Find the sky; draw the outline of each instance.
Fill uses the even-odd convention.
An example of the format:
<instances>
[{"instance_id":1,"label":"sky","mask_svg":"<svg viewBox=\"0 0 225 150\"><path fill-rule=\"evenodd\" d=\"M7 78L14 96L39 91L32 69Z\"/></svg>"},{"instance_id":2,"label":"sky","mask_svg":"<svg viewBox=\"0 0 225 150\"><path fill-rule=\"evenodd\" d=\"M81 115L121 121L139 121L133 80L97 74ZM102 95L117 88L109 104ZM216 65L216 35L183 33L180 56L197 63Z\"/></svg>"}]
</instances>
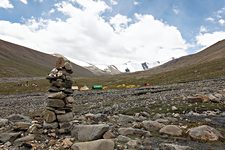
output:
<instances>
[{"instance_id":1,"label":"sky","mask_svg":"<svg viewBox=\"0 0 225 150\"><path fill-rule=\"evenodd\" d=\"M102 64L107 65L124 63L129 61L142 63L143 62L149 62L164 61L198 52L211 45L225 38L225 0L0 0L0 39L15 43L21 45L43 52L51 54L58 53L73 59L86 62L97 65Z\"/></svg>"}]
</instances>

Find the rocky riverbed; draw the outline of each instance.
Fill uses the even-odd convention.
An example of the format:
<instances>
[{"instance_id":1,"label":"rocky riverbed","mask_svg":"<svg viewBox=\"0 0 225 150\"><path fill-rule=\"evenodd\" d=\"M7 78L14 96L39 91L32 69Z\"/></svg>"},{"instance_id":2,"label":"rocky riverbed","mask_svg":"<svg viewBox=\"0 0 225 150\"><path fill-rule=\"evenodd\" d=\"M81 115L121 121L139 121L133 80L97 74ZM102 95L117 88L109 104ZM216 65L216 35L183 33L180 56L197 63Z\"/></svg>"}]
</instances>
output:
<instances>
[{"instance_id":1,"label":"rocky riverbed","mask_svg":"<svg viewBox=\"0 0 225 150\"><path fill-rule=\"evenodd\" d=\"M225 150L225 78L217 79L167 85L145 87L134 89L108 90L94 91L74 91L74 98L76 102L73 108L74 118L70 123L71 132L67 134L60 134L57 130L49 129L43 126L42 113L46 105L47 93L37 93L14 95L1 95L0 98L0 131L0 149L85 149L84 147L95 150L115 149L119 150L128 149L140 149L146 150L151 149L174 150L187 150L191 149L202 150ZM23 116L13 115L11 114L20 114Z\"/></svg>"}]
</instances>

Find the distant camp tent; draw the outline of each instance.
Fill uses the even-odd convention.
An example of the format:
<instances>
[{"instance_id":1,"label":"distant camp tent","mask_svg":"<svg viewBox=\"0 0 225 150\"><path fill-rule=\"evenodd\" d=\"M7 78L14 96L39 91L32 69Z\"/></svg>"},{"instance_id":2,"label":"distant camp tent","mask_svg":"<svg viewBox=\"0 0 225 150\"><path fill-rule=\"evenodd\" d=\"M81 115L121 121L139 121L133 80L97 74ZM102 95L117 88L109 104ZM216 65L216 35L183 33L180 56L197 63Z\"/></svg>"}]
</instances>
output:
<instances>
[{"instance_id":1,"label":"distant camp tent","mask_svg":"<svg viewBox=\"0 0 225 150\"><path fill-rule=\"evenodd\" d=\"M94 90L102 90L103 88L103 86L101 85L93 85L92 88Z\"/></svg>"},{"instance_id":2,"label":"distant camp tent","mask_svg":"<svg viewBox=\"0 0 225 150\"><path fill-rule=\"evenodd\" d=\"M86 85L82 87L81 86L79 90L82 91L88 91L89 89Z\"/></svg>"}]
</instances>

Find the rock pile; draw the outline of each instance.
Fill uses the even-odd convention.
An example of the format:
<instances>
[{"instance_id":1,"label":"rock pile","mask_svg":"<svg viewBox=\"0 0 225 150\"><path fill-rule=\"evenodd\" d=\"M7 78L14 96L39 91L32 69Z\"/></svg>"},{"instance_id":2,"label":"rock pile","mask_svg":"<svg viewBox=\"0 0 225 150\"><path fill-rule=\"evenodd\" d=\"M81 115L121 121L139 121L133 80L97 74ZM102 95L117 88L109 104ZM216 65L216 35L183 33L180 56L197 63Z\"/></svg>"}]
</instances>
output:
<instances>
[{"instance_id":1,"label":"rock pile","mask_svg":"<svg viewBox=\"0 0 225 150\"><path fill-rule=\"evenodd\" d=\"M67 131L69 128L70 124L69 122L73 120L73 116L72 109L74 101L73 94L72 85L73 83L71 75L73 73L72 68L72 66L69 61L64 59L65 58L59 57L56 63L56 67L51 71L47 78L50 82L51 86L48 91L49 91L47 102L47 106L44 113L44 128L54 128L52 129L60 128L62 132L69 132Z\"/></svg>"}]
</instances>

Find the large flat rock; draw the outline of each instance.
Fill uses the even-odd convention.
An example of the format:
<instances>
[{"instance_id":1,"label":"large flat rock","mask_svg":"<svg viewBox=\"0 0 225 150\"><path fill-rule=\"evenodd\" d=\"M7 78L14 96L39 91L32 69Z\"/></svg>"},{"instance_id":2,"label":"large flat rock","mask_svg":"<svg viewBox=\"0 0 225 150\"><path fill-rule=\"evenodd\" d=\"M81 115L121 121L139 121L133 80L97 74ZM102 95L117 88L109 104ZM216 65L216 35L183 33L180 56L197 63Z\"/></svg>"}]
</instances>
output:
<instances>
[{"instance_id":1,"label":"large flat rock","mask_svg":"<svg viewBox=\"0 0 225 150\"><path fill-rule=\"evenodd\" d=\"M82 142L73 144L71 148L74 150L113 150L114 148L114 144L113 140L107 139L101 139L99 140L87 142Z\"/></svg>"},{"instance_id":2,"label":"large flat rock","mask_svg":"<svg viewBox=\"0 0 225 150\"><path fill-rule=\"evenodd\" d=\"M16 133L11 132L7 132L5 133L1 133L0 136L0 142L4 143L10 141L11 142L17 139L21 134L21 132L14 132Z\"/></svg>"},{"instance_id":3,"label":"large flat rock","mask_svg":"<svg viewBox=\"0 0 225 150\"><path fill-rule=\"evenodd\" d=\"M201 126L189 129L189 132L188 130L189 135L192 139L204 141L215 141L219 140L220 136L221 138L222 136L219 131L218 131L215 129L211 127L206 125L203 125Z\"/></svg>"},{"instance_id":4,"label":"large flat rock","mask_svg":"<svg viewBox=\"0 0 225 150\"><path fill-rule=\"evenodd\" d=\"M99 124L97 125L77 125L73 126L71 132L73 138L74 136L77 140L82 141L89 141L96 140L102 138L104 133L109 130L109 125L105 124Z\"/></svg>"},{"instance_id":5,"label":"large flat rock","mask_svg":"<svg viewBox=\"0 0 225 150\"><path fill-rule=\"evenodd\" d=\"M64 101L60 99L47 99L47 107L59 108L63 108L65 105Z\"/></svg>"}]
</instances>

